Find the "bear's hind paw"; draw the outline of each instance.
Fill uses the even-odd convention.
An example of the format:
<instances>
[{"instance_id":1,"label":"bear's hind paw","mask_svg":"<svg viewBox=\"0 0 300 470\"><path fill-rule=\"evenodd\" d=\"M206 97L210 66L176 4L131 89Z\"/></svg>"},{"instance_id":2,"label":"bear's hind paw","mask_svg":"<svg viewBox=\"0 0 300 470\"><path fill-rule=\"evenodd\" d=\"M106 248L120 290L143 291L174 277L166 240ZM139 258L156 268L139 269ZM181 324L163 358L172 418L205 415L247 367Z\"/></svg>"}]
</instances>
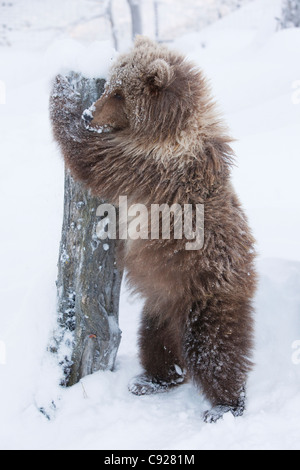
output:
<instances>
[{"instance_id":1,"label":"bear's hind paw","mask_svg":"<svg viewBox=\"0 0 300 470\"><path fill-rule=\"evenodd\" d=\"M214 407L210 410L204 413L204 422L207 423L215 423L221 419L223 419L224 415L230 412L231 412L234 417L238 417L243 416L245 408L241 406L242 407L235 407L224 405L219 405Z\"/></svg>"},{"instance_id":2,"label":"bear's hind paw","mask_svg":"<svg viewBox=\"0 0 300 470\"><path fill-rule=\"evenodd\" d=\"M139 396L149 395L161 393L164 393L177 386L183 383L184 379L181 377L176 380L166 381L156 379L146 374L142 374L132 379L128 386L129 391L133 394Z\"/></svg>"}]
</instances>

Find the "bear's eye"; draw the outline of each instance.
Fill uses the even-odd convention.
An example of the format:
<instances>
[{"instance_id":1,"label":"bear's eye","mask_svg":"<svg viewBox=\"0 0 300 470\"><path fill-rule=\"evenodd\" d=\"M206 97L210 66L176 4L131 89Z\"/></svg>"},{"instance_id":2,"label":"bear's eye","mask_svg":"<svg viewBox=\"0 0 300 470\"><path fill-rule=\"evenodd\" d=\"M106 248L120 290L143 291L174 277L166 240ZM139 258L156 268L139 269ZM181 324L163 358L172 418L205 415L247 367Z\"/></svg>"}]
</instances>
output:
<instances>
[{"instance_id":1,"label":"bear's eye","mask_svg":"<svg viewBox=\"0 0 300 470\"><path fill-rule=\"evenodd\" d=\"M123 101L124 100L124 96L119 92L117 92L113 94L114 99L115 99L119 101Z\"/></svg>"}]
</instances>

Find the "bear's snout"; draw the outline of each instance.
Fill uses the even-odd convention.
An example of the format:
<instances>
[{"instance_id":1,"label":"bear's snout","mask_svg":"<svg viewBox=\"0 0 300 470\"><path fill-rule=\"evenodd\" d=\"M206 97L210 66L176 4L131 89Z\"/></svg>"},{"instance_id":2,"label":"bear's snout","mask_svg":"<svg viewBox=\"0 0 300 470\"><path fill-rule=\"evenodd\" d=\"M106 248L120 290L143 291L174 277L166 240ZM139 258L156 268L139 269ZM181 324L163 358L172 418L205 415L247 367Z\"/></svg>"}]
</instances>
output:
<instances>
[{"instance_id":1,"label":"bear's snout","mask_svg":"<svg viewBox=\"0 0 300 470\"><path fill-rule=\"evenodd\" d=\"M82 118L85 124L88 125L93 121L93 115L89 112L85 111L82 116Z\"/></svg>"}]
</instances>

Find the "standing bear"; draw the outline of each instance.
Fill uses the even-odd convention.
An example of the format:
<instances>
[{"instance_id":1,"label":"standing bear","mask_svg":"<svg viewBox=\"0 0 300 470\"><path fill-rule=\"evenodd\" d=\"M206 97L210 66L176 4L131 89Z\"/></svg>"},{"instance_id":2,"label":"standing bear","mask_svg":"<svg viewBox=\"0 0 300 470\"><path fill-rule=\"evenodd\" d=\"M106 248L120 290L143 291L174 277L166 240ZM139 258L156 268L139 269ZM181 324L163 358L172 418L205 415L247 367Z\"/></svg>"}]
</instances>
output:
<instances>
[{"instance_id":1,"label":"standing bear","mask_svg":"<svg viewBox=\"0 0 300 470\"><path fill-rule=\"evenodd\" d=\"M120 196L127 196L131 204L143 203L150 210L152 204L204 205L204 244L199 250L186 250L186 240L173 236L168 240L160 237L125 241L120 262L126 267L129 285L145 299L139 335L140 359L145 372L133 380L129 387L133 394L142 395L167 391L191 378L212 403L212 408L203 418L208 422L216 421L228 412L241 417L245 408L245 384L252 365L251 360L253 341L253 311L252 302L256 287L255 257L254 242L247 220L230 181L233 152L230 146L231 140L218 114L206 80L201 71L181 55L144 37L138 37L132 50L127 54L121 55L113 66L104 93L88 113L78 116L80 97L72 85L72 81L58 75L49 104L54 135L62 150L66 164L75 178L85 183L95 194L117 205Z\"/></svg>"}]
</instances>

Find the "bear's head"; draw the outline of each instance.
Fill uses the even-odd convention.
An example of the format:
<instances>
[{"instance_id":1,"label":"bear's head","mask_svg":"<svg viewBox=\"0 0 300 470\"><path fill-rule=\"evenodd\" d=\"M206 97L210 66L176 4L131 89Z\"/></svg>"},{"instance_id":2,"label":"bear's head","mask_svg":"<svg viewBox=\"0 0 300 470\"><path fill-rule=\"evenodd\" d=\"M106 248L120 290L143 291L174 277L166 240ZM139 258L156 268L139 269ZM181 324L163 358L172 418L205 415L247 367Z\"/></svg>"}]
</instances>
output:
<instances>
[{"instance_id":1,"label":"bear's head","mask_svg":"<svg viewBox=\"0 0 300 470\"><path fill-rule=\"evenodd\" d=\"M89 129L110 134L130 135L131 141L135 138L142 144L150 146L155 144L160 146L166 143L170 146L177 146L191 135L195 136L195 132L202 124L199 120L201 113L209 108L208 96L209 90L200 70L190 63L180 54L173 52L143 36L138 36L131 52L121 55L111 69L105 92L92 108L88 125Z\"/></svg>"}]
</instances>

